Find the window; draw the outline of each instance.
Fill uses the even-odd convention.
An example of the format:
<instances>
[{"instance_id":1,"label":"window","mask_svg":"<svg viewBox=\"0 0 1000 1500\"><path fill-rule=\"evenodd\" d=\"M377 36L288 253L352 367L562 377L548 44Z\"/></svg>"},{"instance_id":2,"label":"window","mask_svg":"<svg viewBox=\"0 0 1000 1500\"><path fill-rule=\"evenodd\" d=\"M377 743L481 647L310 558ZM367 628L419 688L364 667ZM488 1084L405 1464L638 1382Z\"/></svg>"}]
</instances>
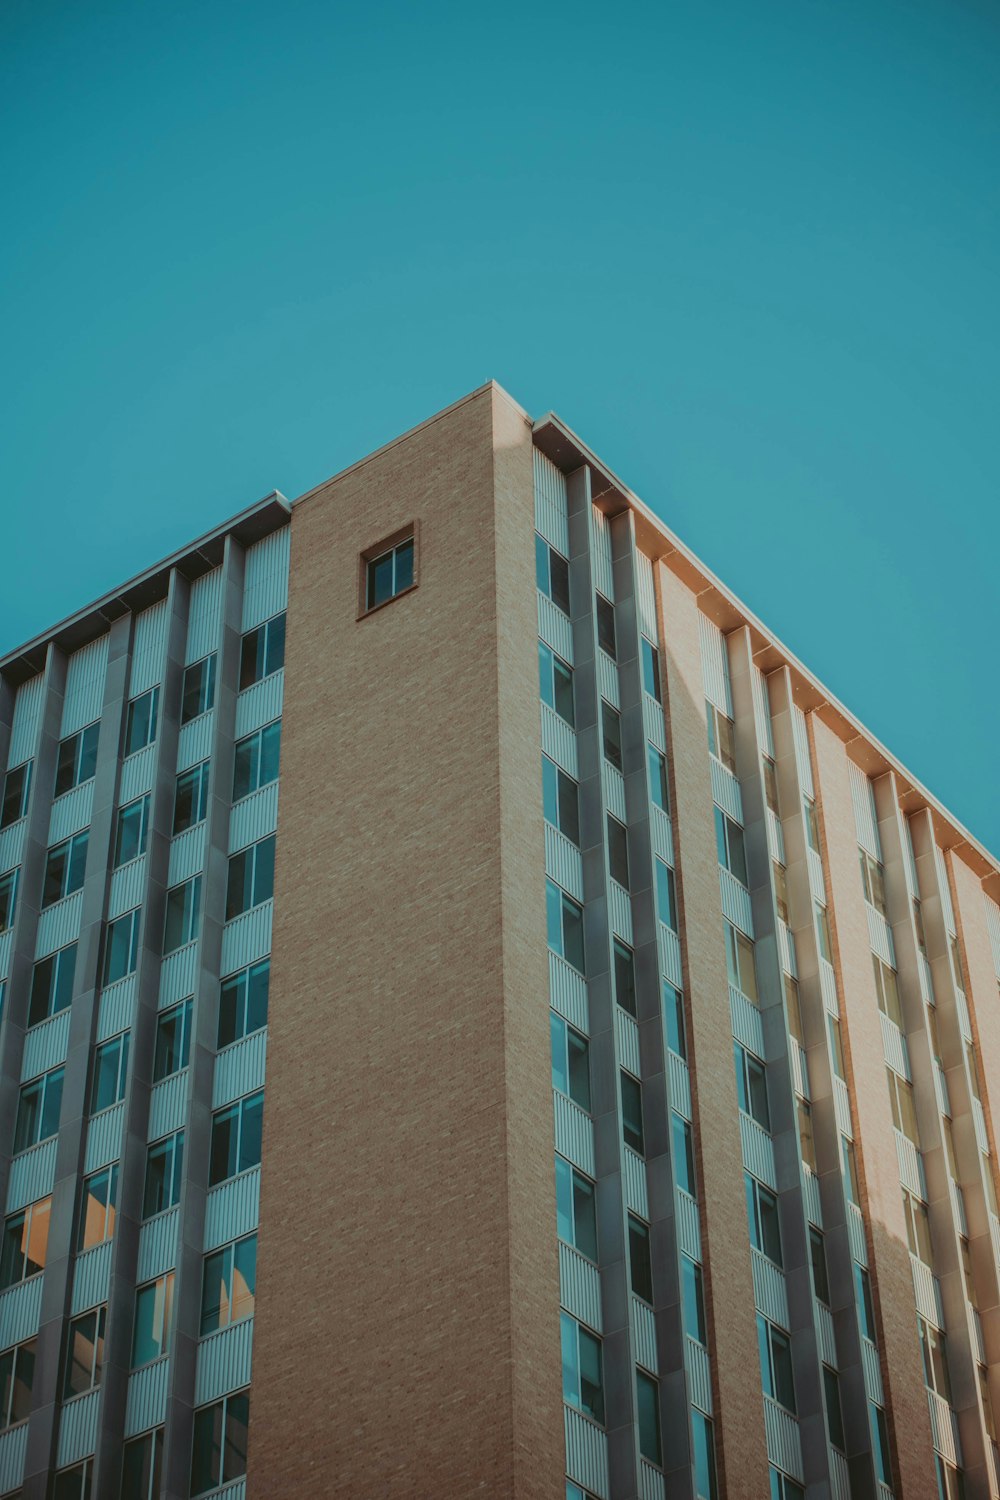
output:
<instances>
[{"instance_id":1,"label":"window","mask_svg":"<svg viewBox=\"0 0 1000 1500\"><path fill-rule=\"evenodd\" d=\"M176 780L172 833L175 836L202 822L206 818L208 805L210 762L206 760L178 776Z\"/></svg>"},{"instance_id":2,"label":"window","mask_svg":"<svg viewBox=\"0 0 1000 1500\"><path fill-rule=\"evenodd\" d=\"M951 1405L952 1399L950 1379L948 1370L945 1335L924 1318L918 1314L917 1319L921 1346L925 1383L928 1388L935 1392Z\"/></svg>"},{"instance_id":3,"label":"window","mask_svg":"<svg viewBox=\"0 0 1000 1500\"><path fill-rule=\"evenodd\" d=\"M602 699L601 708L603 751L604 756L612 766L621 772L623 768L621 721L618 711Z\"/></svg>"},{"instance_id":4,"label":"window","mask_svg":"<svg viewBox=\"0 0 1000 1500\"><path fill-rule=\"evenodd\" d=\"M690 1123L674 1111L671 1117L673 1161L675 1177L678 1188L693 1198L697 1196L696 1191L692 1134Z\"/></svg>"},{"instance_id":5,"label":"window","mask_svg":"<svg viewBox=\"0 0 1000 1500\"><path fill-rule=\"evenodd\" d=\"M865 899L884 917L887 913L883 866L865 850L859 847L859 856L862 882Z\"/></svg>"},{"instance_id":6,"label":"window","mask_svg":"<svg viewBox=\"0 0 1000 1500\"><path fill-rule=\"evenodd\" d=\"M939 1500L965 1500L966 1494L963 1471L948 1464L941 1458L939 1454L935 1453L935 1465Z\"/></svg>"},{"instance_id":7,"label":"window","mask_svg":"<svg viewBox=\"0 0 1000 1500\"><path fill-rule=\"evenodd\" d=\"M173 1271L137 1289L136 1295L131 1358L131 1367L135 1369L167 1354L172 1324L174 1285Z\"/></svg>"},{"instance_id":8,"label":"window","mask_svg":"<svg viewBox=\"0 0 1000 1500\"><path fill-rule=\"evenodd\" d=\"M739 990L755 1004L759 1004L754 961L754 943L728 922L724 922L726 940L728 976L730 985Z\"/></svg>"},{"instance_id":9,"label":"window","mask_svg":"<svg viewBox=\"0 0 1000 1500\"><path fill-rule=\"evenodd\" d=\"M141 750L154 741L157 728L159 697L159 687L155 687L128 703L124 756L128 756Z\"/></svg>"},{"instance_id":10,"label":"window","mask_svg":"<svg viewBox=\"0 0 1000 1500\"><path fill-rule=\"evenodd\" d=\"M743 829L718 807L714 807L717 846L719 863L739 880L744 886L748 886L748 880Z\"/></svg>"},{"instance_id":11,"label":"window","mask_svg":"<svg viewBox=\"0 0 1000 1500\"><path fill-rule=\"evenodd\" d=\"M846 1448L838 1375L832 1368L824 1364L823 1373L824 1395L830 1441L832 1445L843 1452Z\"/></svg>"},{"instance_id":12,"label":"window","mask_svg":"<svg viewBox=\"0 0 1000 1500\"><path fill-rule=\"evenodd\" d=\"M16 907L16 896L19 871L15 869L0 876L0 932L4 932L12 926Z\"/></svg>"},{"instance_id":13,"label":"window","mask_svg":"<svg viewBox=\"0 0 1000 1500\"><path fill-rule=\"evenodd\" d=\"M542 762L543 811L545 819L576 846L580 846L579 785L543 754Z\"/></svg>"},{"instance_id":14,"label":"window","mask_svg":"<svg viewBox=\"0 0 1000 1500\"><path fill-rule=\"evenodd\" d=\"M679 928L677 913L675 876L671 867L657 857L654 862L655 868L655 888L657 913L659 920L676 932Z\"/></svg>"},{"instance_id":15,"label":"window","mask_svg":"<svg viewBox=\"0 0 1000 1500\"><path fill-rule=\"evenodd\" d=\"M80 1214L76 1252L80 1253L111 1238L114 1232L118 1178L118 1162L83 1179Z\"/></svg>"},{"instance_id":16,"label":"window","mask_svg":"<svg viewBox=\"0 0 1000 1500\"><path fill-rule=\"evenodd\" d=\"M669 814L669 788L666 758L654 747L647 743L647 758L649 778L650 796L653 804Z\"/></svg>"},{"instance_id":17,"label":"window","mask_svg":"<svg viewBox=\"0 0 1000 1500\"><path fill-rule=\"evenodd\" d=\"M853 1262L856 1292L856 1297L861 1335L876 1344L876 1326L870 1276L867 1270L856 1262Z\"/></svg>"},{"instance_id":18,"label":"window","mask_svg":"<svg viewBox=\"0 0 1000 1500\"><path fill-rule=\"evenodd\" d=\"M148 1219L172 1207L179 1202L183 1161L184 1134L182 1130L153 1144L148 1147L143 1199L143 1218Z\"/></svg>"},{"instance_id":19,"label":"window","mask_svg":"<svg viewBox=\"0 0 1000 1500\"><path fill-rule=\"evenodd\" d=\"M796 1108L801 1158L804 1165L815 1174L817 1170L817 1163L813 1130L811 1119L811 1107L809 1102L796 1095Z\"/></svg>"},{"instance_id":20,"label":"window","mask_svg":"<svg viewBox=\"0 0 1000 1500\"><path fill-rule=\"evenodd\" d=\"M571 727L575 724L572 668L558 658L544 642L539 641L539 659L540 689L542 701L550 707Z\"/></svg>"},{"instance_id":21,"label":"window","mask_svg":"<svg viewBox=\"0 0 1000 1500\"><path fill-rule=\"evenodd\" d=\"M644 691L658 702L662 702L662 697L658 649L643 636L641 640L641 651L642 681Z\"/></svg>"},{"instance_id":22,"label":"window","mask_svg":"<svg viewBox=\"0 0 1000 1500\"><path fill-rule=\"evenodd\" d=\"M603 1365L601 1341L585 1329L567 1313L560 1313L564 1400L582 1411L601 1425L604 1421Z\"/></svg>"},{"instance_id":23,"label":"window","mask_svg":"<svg viewBox=\"0 0 1000 1500\"><path fill-rule=\"evenodd\" d=\"M955 980L957 987L964 992L966 987L959 946L956 937L950 933L949 938L950 952Z\"/></svg>"},{"instance_id":24,"label":"window","mask_svg":"<svg viewBox=\"0 0 1000 1500\"><path fill-rule=\"evenodd\" d=\"M64 1067L59 1067L22 1086L20 1092L16 1119L13 1152L17 1154L58 1133L64 1077Z\"/></svg>"},{"instance_id":25,"label":"window","mask_svg":"<svg viewBox=\"0 0 1000 1500\"><path fill-rule=\"evenodd\" d=\"M258 1236L254 1233L206 1256L204 1262L200 1333L204 1336L254 1314Z\"/></svg>"},{"instance_id":26,"label":"window","mask_svg":"<svg viewBox=\"0 0 1000 1500\"><path fill-rule=\"evenodd\" d=\"M263 1095L262 1091L246 1097L213 1115L209 1170L209 1185L213 1186L259 1164L261 1159L261 1146Z\"/></svg>"},{"instance_id":27,"label":"window","mask_svg":"<svg viewBox=\"0 0 1000 1500\"><path fill-rule=\"evenodd\" d=\"M784 989L789 1032L800 1045L804 1045L804 1036L799 999L798 983L791 975L784 975Z\"/></svg>"},{"instance_id":28,"label":"window","mask_svg":"<svg viewBox=\"0 0 1000 1500\"><path fill-rule=\"evenodd\" d=\"M372 610L405 592L414 586L414 536L410 534L395 545L366 560L366 582L365 609Z\"/></svg>"},{"instance_id":29,"label":"window","mask_svg":"<svg viewBox=\"0 0 1000 1500\"><path fill-rule=\"evenodd\" d=\"M776 767L775 761L765 754L762 758L762 766L765 797L767 807L776 817L780 816Z\"/></svg>"},{"instance_id":30,"label":"window","mask_svg":"<svg viewBox=\"0 0 1000 1500\"><path fill-rule=\"evenodd\" d=\"M912 904L914 925L917 944L920 952L926 959L926 940L922 915L921 903L918 898L913 898Z\"/></svg>"},{"instance_id":31,"label":"window","mask_svg":"<svg viewBox=\"0 0 1000 1500\"><path fill-rule=\"evenodd\" d=\"M777 1197L749 1173L744 1173L748 1219L751 1243L754 1247L779 1267L783 1267L783 1262Z\"/></svg>"},{"instance_id":32,"label":"window","mask_svg":"<svg viewBox=\"0 0 1000 1500\"><path fill-rule=\"evenodd\" d=\"M189 1058L192 1008L192 999L188 999L159 1014L157 1021L152 1080L154 1084L180 1071L188 1065Z\"/></svg>"},{"instance_id":33,"label":"window","mask_svg":"<svg viewBox=\"0 0 1000 1500\"><path fill-rule=\"evenodd\" d=\"M27 1418L30 1414L37 1342L34 1338L0 1354L0 1429L5 1429Z\"/></svg>"},{"instance_id":34,"label":"window","mask_svg":"<svg viewBox=\"0 0 1000 1500\"><path fill-rule=\"evenodd\" d=\"M668 1049L681 1058L687 1058L683 998L680 991L665 979L662 983L664 1025Z\"/></svg>"},{"instance_id":35,"label":"window","mask_svg":"<svg viewBox=\"0 0 1000 1500\"><path fill-rule=\"evenodd\" d=\"M774 884L776 908L779 919L787 925L789 924L789 913L787 875L785 866L777 861L772 861L772 867Z\"/></svg>"},{"instance_id":36,"label":"window","mask_svg":"<svg viewBox=\"0 0 1000 1500\"><path fill-rule=\"evenodd\" d=\"M877 1000L879 1009L902 1030L902 1020L901 1007L895 971L874 954L872 956Z\"/></svg>"},{"instance_id":37,"label":"window","mask_svg":"<svg viewBox=\"0 0 1000 1500\"><path fill-rule=\"evenodd\" d=\"M841 1081L846 1081L846 1067L843 1049L840 1023L838 1018L833 1016L827 1012L827 1024L833 1072Z\"/></svg>"},{"instance_id":38,"label":"window","mask_svg":"<svg viewBox=\"0 0 1000 1500\"><path fill-rule=\"evenodd\" d=\"M31 775L33 762L29 760L8 771L4 778L0 811L0 829L10 826L26 815L31 781Z\"/></svg>"},{"instance_id":39,"label":"window","mask_svg":"<svg viewBox=\"0 0 1000 1500\"><path fill-rule=\"evenodd\" d=\"M72 1320L69 1325L63 1393L64 1400L83 1394L101 1384L106 1320L106 1306L100 1306Z\"/></svg>"},{"instance_id":40,"label":"window","mask_svg":"<svg viewBox=\"0 0 1000 1500\"><path fill-rule=\"evenodd\" d=\"M124 1098L128 1065L130 1033L126 1031L95 1049L90 1108L91 1114L95 1114L117 1103Z\"/></svg>"},{"instance_id":41,"label":"window","mask_svg":"<svg viewBox=\"0 0 1000 1500\"><path fill-rule=\"evenodd\" d=\"M195 1410L192 1467L190 1493L195 1497L245 1475L247 1467L247 1447L250 1406L249 1390L227 1396L217 1403Z\"/></svg>"},{"instance_id":42,"label":"window","mask_svg":"<svg viewBox=\"0 0 1000 1500\"><path fill-rule=\"evenodd\" d=\"M55 1473L51 1500L91 1500L94 1465L94 1459L89 1458L68 1468L62 1469Z\"/></svg>"},{"instance_id":43,"label":"window","mask_svg":"<svg viewBox=\"0 0 1000 1500\"><path fill-rule=\"evenodd\" d=\"M555 1158L557 1229L558 1237L595 1263L598 1259L595 1196L595 1185L557 1154Z\"/></svg>"},{"instance_id":44,"label":"window","mask_svg":"<svg viewBox=\"0 0 1000 1500\"><path fill-rule=\"evenodd\" d=\"M832 942L827 908L816 901L814 904L818 945L820 958L829 963L833 964L833 955Z\"/></svg>"},{"instance_id":45,"label":"window","mask_svg":"<svg viewBox=\"0 0 1000 1500\"><path fill-rule=\"evenodd\" d=\"M167 890L166 899L163 952L166 956L196 939L200 912L201 876L197 875L180 885Z\"/></svg>"},{"instance_id":46,"label":"window","mask_svg":"<svg viewBox=\"0 0 1000 1500\"><path fill-rule=\"evenodd\" d=\"M567 1478L565 1490L565 1500L598 1500L591 1492L584 1490Z\"/></svg>"},{"instance_id":47,"label":"window","mask_svg":"<svg viewBox=\"0 0 1000 1500\"><path fill-rule=\"evenodd\" d=\"M734 1050L739 1108L765 1130L770 1131L769 1109L765 1065L738 1043L734 1043Z\"/></svg>"},{"instance_id":48,"label":"window","mask_svg":"<svg viewBox=\"0 0 1000 1500\"><path fill-rule=\"evenodd\" d=\"M627 829L617 819L607 814L607 828L610 876L627 891L629 888L629 869Z\"/></svg>"},{"instance_id":49,"label":"window","mask_svg":"<svg viewBox=\"0 0 1000 1500\"><path fill-rule=\"evenodd\" d=\"M814 1290L816 1298L827 1307L831 1305L829 1281L824 1236L821 1231L809 1225L809 1241Z\"/></svg>"},{"instance_id":50,"label":"window","mask_svg":"<svg viewBox=\"0 0 1000 1500\"><path fill-rule=\"evenodd\" d=\"M164 1427L159 1427L125 1443L123 1451L123 1468L120 1500L158 1500L161 1486Z\"/></svg>"},{"instance_id":51,"label":"window","mask_svg":"<svg viewBox=\"0 0 1000 1500\"><path fill-rule=\"evenodd\" d=\"M217 1045L220 1049L265 1026L268 1016L270 960L266 959L223 979L220 989L219 1026Z\"/></svg>"},{"instance_id":52,"label":"window","mask_svg":"<svg viewBox=\"0 0 1000 1500\"><path fill-rule=\"evenodd\" d=\"M118 868L145 853L147 845L150 799L148 795L133 801L120 809L117 819L114 859L114 868Z\"/></svg>"},{"instance_id":53,"label":"window","mask_svg":"<svg viewBox=\"0 0 1000 1500\"><path fill-rule=\"evenodd\" d=\"M977 1373L980 1397L985 1426L991 1441L995 1444L997 1440L997 1432L992 1400L989 1389L988 1378L988 1372L985 1366L977 1363Z\"/></svg>"},{"instance_id":54,"label":"window","mask_svg":"<svg viewBox=\"0 0 1000 1500\"><path fill-rule=\"evenodd\" d=\"M680 1255L683 1328L685 1334L707 1347L707 1327L704 1298L703 1271L701 1265L686 1255Z\"/></svg>"},{"instance_id":55,"label":"window","mask_svg":"<svg viewBox=\"0 0 1000 1500\"><path fill-rule=\"evenodd\" d=\"M108 924L106 931L104 973L103 982L106 987L134 972L137 964L141 908L136 908Z\"/></svg>"},{"instance_id":56,"label":"window","mask_svg":"<svg viewBox=\"0 0 1000 1500\"><path fill-rule=\"evenodd\" d=\"M850 1202L860 1207L860 1188L857 1170L856 1154L853 1142L845 1136L841 1136L841 1150L845 1189Z\"/></svg>"},{"instance_id":57,"label":"window","mask_svg":"<svg viewBox=\"0 0 1000 1500\"><path fill-rule=\"evenodd\" d=\"M659 1403L659 1382L638 1368L636 1374L636 1388L639 1446L642 1457L658 1466L662 1461Z\"/></svg>"},{"instance_id":58,"label":"window","mask_svg":"<svg viewBox=\"0 0 1000 1500\"><path fill-rule=\"evenodd\" d=\"M282 612L242 637L241 648L239 687L242 691L281 669L284 665L286 616Z\"/></svg>"},{"instance_id":59,"label":"window","mask_svg":"<svg viewBox=\"0 0 1000 1500\"><path fill-rule=\"evenodd\" d=\"M536 582L538 590L552 600L566 615L570 615L569 563L565 558L536 533L535 538Z\"/></svg>"},{"instance_id":60,"label":"window","mask_svg":"<svg viewBox=\"0 0 1000 1500\"><path fill-rule=\"evenodd\" d=\"M909 1251L927 1266L933 1266L933 1255L927 1205L903 1188L902 1193Z\"/></svg>"},{"instance_id":61,"label":"window","mask_svg":"<svg viewBox=\"0 0 1000 1500\"><path fill-rule=\"evenodd\" d=\"M230 920L255 906L273 898L274 886L275 835L271 835L232 856L229 861L226 912L226 920Z\"/></svg>"},{"instance_id":62,"label":"window","mask_svg":"<svg viewBox=\"0 0 1000 1500\"><path fill-rule=\"evenodd\" d=\"M598 642L599 646L612 660L616 660L616 638L614 606L599 594L596 597L596 615Z\"/></svg>"},{"instance_id":63,"label":"window","mask_svg":"<svg viewBox=\"0 0 1000 1500\"><path fill-rule=\"evenodd\" d=\"M546 881L548 946L581 973L585 973L585 958L582 908L564 893L551 881Z\"/></svg>"},{"instance_id":64,"label":"window","mask_svg":"<svg viewBox=\"0 0 1000 1500\"><path fill-rule=\"evenodd\" d=\"M77 947L74 943L39 961L33 969L28 1021L30 1027L67 1008L71 1004L74 980Z\"/></svg>"},{"instance_id":65,"label":"window","mask_svg":"<svg viewBox=\"0 0 1000 1500\"><path fill-rule=\"evenodd\" d=\"M4 1290L37 1274L45 1269L52 1197L46 1197L7 1218L4 1223L2 1245L0 1249L0 1290Z\"/></svg>"},{"instance_id":66,"label":"window","mask_svg":"<svg viewBox=\"0 0 1000 1500\"><path fill-rule=\"evenodd\" d=\"M777 1468L769 1467L770 1489L770 1500L804 1500L805 1490L796 1482Z\"/></svg>"},{"instance_id":67,"label":"window","mask_svg":"<svg viewBox=\"0 0 1000 1500\"><path fill-rule=\"evenodd\" d=\"M706 700L706 709L708 744L710 752L724 767L734 774L736 770L734 721L711 703Z\"/></svg>"},{"instance_id":68,"label":"window","mask_svg":"<svg viewBox=\"0 0 1000 1500\"><path fill-rule=\"evenodd\" d=\"M818 818L815 800L807 796L803 796L803 809L807 841L810 848L817 854L821 854Z\"/></svg>"},{"instance_id":69,"label":"window","mask_svg":"<svg viewBox=\"0 0 1000 1500\"><path fill-rule=\"evenodd\" d=\"M96 768L99 730L99 722L95 722L84 729L62 741L58 748L56 778L54 796L58 796L93 778Z\"/></svg>"},{"instance_id":70,"label":"window","mask_svg":"<svg viewBox=\"0 0 1000 1500\"><path fill-rule=\"evenodd\" d=\"M870 1401L869 1406L873 1453L877 1480L890 1487L892 1479L887 1426L883 1408Z\"/></svg>"},{"instance_id":71,"label":"window","mask_svg":"<svg viewBox=\"0 0 1000 1500\"><path fill-rule=\"evenodd\" d=\"M886 1067L893 1121L895 1128L907 1137L919 1151L920 1145L913 1089L912 1085L895 1073L893 1069Z\"/></svg>"},{"instance_id":72,"label":"window","mask_svg":"<svg viewBox=\"0 0 1000 1500\"><path fill-rule=\"evenodd\" d=\"M637 1017L636 987L634 957L632 949L614 937L613 944L615 999L618 1005L633 1017Z\"/></svg>"},{"instance_id":73,"label":"window","mask_svg":"<svg viewBox=\"0 0 1000 1500\"><path fill-rule=\"evenodd\" d=\"M239 800L278 778L279 772L281 729L282 720L278 719L251 735L237 742L235 747L233 801Z\"/></svg>"},{"instance_id":74,"label":"window","mask_svg":"<svg viewBox=\"0 0 1000 1500\"><path fill-rule=\"evenodd\" d=\"M589 1064L589 1044L588 1039L570 1026L554 1011L550 1011L550 1021L553 1087L572 1100L582 1109L589 1112L591 1107L591 1098Z\"/></svg>"},{"instance_id":75,"label":"window","mask_svg":"<svg viewBox=\"0 0 1000 1500\"><path fill-rule=\"evenodd\" d=\"M643 1129L641 1084L628 1073L620 1070L620 1087L622 1114L622 1131L625 1144L640 1155L644 1155L644 1134Z\"/></svg>"},{"instance_id":76,"label":"window","mask_svg":"<svg viewBox=\"0 0 1000 1500\"><path fill-rule=\"evenodd\" d=\"M184 672L182 687L182 698L180 722L182 726L214 707L217 661L215 653L187 667Z\"/></svg>"},{"instance_id":77,"label":"window","mask_svg":"<svg viewBox=\"0 0 1000 1500\"><path fill-rule=\"evenodd\" d=\"M717 1500L718 1495L714 1443L714 1429L712 1421L695 1408L691 1408L691 1416L694 1457L695 1479L697 1500Z\"/></svg>"},{"instance_id":78,"label":"window","mask_svg":"<svg viewBox=\"0 0 1000 1500\"><path fill-rule=\"evenodd\" d=\"M793 1414L797 1411L792 1368L790 1342L787 1336L758 1313L757 1324L761 1368L764 1392Z\"/></svg>"},{"instance_id":79,"label":"window","mask_svg":"<svg viewBox=\"0 0 1000 1500\"><path fill-rule=\"evenodd\" d=\"M651 1304L653 1299L650 1239L649 1226L633 1214L628 1213L628 1235L630 1284L633 1294Z\"/></svg>"}]
</instances>

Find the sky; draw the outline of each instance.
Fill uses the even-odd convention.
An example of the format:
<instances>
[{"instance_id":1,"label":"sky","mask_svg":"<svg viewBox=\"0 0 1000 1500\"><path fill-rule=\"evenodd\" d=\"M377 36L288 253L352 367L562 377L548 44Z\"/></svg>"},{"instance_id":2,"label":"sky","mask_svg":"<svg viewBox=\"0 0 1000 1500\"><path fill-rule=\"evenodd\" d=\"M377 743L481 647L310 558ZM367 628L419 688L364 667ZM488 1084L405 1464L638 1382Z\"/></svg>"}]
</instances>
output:
<instances>
[{"instance_id":1,"label":"sky","mask_svg":"<svg viewBox=\"0 0 1000 1500\"><path fill-rule=\"evenodd\" d=\"M0 9L0 164L5 212L0 244L1 654L276 488L291 499L491 377L535 416L553 408L975 835L1000 855L998 623L1000 279L1000 10L983 0L796 0L484 6L314 3L7 0Z\"/></svg>"}]
</instances>

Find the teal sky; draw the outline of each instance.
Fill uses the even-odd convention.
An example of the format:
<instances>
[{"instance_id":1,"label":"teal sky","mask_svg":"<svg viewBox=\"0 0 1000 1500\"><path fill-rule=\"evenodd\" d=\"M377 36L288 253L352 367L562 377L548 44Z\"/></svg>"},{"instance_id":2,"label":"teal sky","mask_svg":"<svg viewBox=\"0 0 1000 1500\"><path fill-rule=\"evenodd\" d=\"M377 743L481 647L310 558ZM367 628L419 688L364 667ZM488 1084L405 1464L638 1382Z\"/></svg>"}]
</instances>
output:
<instances>
[{"instance_id":1,"label":"teal sky","mask_svg":"<svg viewBox=\"0 0 1000 1500\"><path fill-rule=\"evenodd\" d=\"M291 498L492 376L535 415L553 407L975 834L1000 853L998 658L1000 267L1000 10L983 0L762 0L726 3L369 6L311 3L7 0L0 12L0 151L5 209L0 258L3 557L0 650L8 649L276 487Z\"/></svg>"}]
</instances>

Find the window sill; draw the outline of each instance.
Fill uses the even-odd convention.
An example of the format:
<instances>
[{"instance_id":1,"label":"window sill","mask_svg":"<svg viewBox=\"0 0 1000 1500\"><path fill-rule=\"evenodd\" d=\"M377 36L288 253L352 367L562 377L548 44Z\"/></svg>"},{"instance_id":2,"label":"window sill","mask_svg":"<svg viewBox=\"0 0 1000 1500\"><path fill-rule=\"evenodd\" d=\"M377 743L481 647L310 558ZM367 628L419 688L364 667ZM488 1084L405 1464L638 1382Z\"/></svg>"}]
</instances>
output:
<instances>
[{"instance_id":1,"label":"window sill","mask_svg":"<svg viewBox=\"0 0 1000 1500\"><path fill-rule=\"evenodd\" d=\"M410 585L377 604L361 609L355 618L357 622L372 616L398 600L412 593L419 587L419 583L416 581Z\"/></svg>"}]
</instances>

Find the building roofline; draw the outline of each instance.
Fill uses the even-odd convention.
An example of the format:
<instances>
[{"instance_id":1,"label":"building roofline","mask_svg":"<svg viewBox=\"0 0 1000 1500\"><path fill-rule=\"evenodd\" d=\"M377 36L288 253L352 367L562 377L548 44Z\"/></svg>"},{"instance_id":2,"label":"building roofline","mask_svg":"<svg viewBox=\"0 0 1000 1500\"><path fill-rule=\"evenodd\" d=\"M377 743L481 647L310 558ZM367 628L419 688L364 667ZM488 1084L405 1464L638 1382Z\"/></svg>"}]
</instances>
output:
<instances>
[{"instance_id":1,"label":"building roofline","mask_svg":"<svg viewBox=\"0 0 1000 1500\"><path fill-rule=\"evenodd\" d=\"M816 712L841 738L850 757L871 777L892 770L899 784L901 808L908 814L927 806L931 812L939 845L953 850L977 873L991 898L1000 902L1000 863L880 741L865 727L775 635L556 414L550 411L533 423L534 444L564 473L586 464L599 481L592 496L595 504L612 512L628 507L635 513L642 548L683 578L698 598L699 607L725 631L744 625L750 630L753 660L766 673L786 664L792 674L794 700L801 709Z\"/></svg>"},{"instance_id":2,"label":"building roofline","mask_svg":"<svg viewBox=\"0 0 1000 1500\"><path fill-rule=\"evenodd\" d=\"M276 490L157 563L7 654L0 656L0 671L14 686L43 671L48 645L53 642L66 652L74 652L106 632L112 622L127 612L144 610L167 596L170 572L175 568L192 582L221 563L226 535L233 534L242 545L251 545L290 521L290 503Z\"/></svg>"}]
</instances>

